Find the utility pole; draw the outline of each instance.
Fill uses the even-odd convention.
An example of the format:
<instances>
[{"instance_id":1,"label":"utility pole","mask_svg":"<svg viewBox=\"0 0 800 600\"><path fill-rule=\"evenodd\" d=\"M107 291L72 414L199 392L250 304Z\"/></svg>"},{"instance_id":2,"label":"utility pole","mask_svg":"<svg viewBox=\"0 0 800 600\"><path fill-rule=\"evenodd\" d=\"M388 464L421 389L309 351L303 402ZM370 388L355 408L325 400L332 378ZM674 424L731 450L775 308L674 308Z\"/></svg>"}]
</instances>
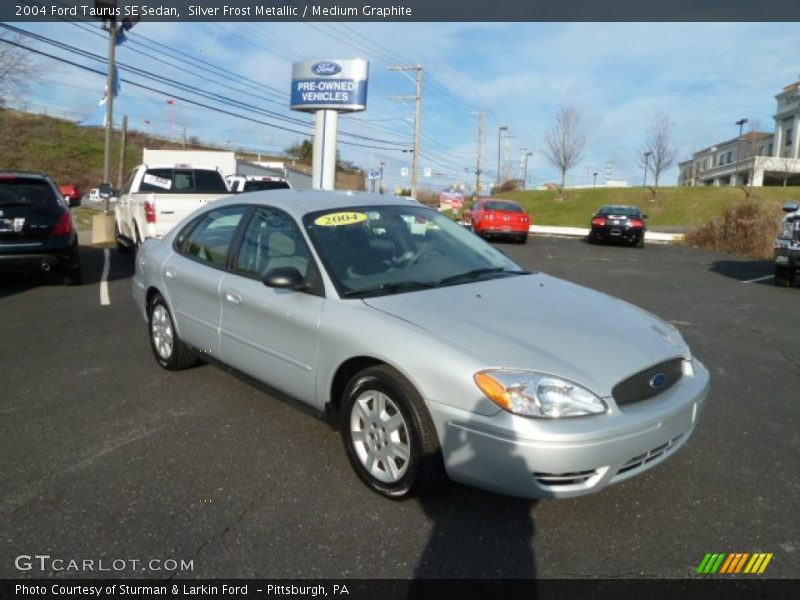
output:
<instances>
[{"instance_id":1,"label":"utility pole","mask_svg":"<svg viewBox=\"0 0 800 600\"><path fill-rule=\"evenodd\" d=\"M111 163L113 120L113 102L115 91L115 52L117 37L117 27L115 19L112 18L104 22L109 35L108 58L108 67L106 89L105 143L104 156L104 183L111 184ZM110 209L110 199L106 197L104 209L107 214Z\"/></svg>"},{"instance_id":2,"label":"utility pole","mask_svg":"<svg viewBox=\"0 0 800 600\"><path fill-rule=\"evenodd\" d=\"M128 120L127 116L123 116L121 134L121 142L118 173L117 184L117 188L120 190L123 184L124 168L126 155L127 133L127 126Z\"/></svg>"},{"instance_id":3,"label":"utility pole","mask_svg":"<svg viewBox=\"0 0 800 600\"><path fill-rule=\"evenodd\" d=\"M501 184L502 177L501 172L501 152L502 132L508 130L508 126L501 126L498 130L498 148L497 167L497 171L496 188Z\"/></svg>"},{"instance_id":4,"label":"utility pole","mask_svg":"<svg viewBox=\"0 0 800 600\"><path fill-rule=\"evenodd\" d=\"M475 113L478 117L478 145L476 169L475 201L478 201L480 186L481 164L483 140L484 128L484 119L485 113L482 111Z\"/></svg>"},{"instance_id":5,"label":"utility pole","mask_svg":"<svg viewBox=\"0 0 800 600\"><path fill-rule=\"evenodd\" d=\"M413 80L416 86L416 94L413 96L394 96L393 99L402 100L415 100L414 135L413 146L411 184L411 191L412 197L416 198L417 194L418 172L418 166L420 150L420 136L421 114L422 91L423 79L423 67L418 64L413 65L393 65L389 67L389 70L402 72L407 78L412 79L404 72L409 71L416 71L416 78Z\"/></svg>"}]
</instances>

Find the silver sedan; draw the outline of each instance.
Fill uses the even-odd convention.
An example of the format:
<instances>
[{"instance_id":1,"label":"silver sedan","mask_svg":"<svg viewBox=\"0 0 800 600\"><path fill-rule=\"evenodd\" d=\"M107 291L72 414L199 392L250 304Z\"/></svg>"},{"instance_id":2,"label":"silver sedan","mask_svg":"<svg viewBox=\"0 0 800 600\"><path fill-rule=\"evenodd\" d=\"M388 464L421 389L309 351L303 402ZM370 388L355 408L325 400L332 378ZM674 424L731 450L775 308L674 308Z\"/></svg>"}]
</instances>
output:
<instances>
[{"instance_id":1,"label":"silver sedan","mask_svg":"<svg viewBox=\"0 0 800 600\"><path fill-rule=\"evenodd\" d=\"M409 200L369 194L286 190L247 194L212 202L188 217L162 239L145 242L137 254L132 293L148 325L152 353L163 368L174 370L192 366L199 358L225 364L317 409L339 428L349 460L358 476L374 491L395 499L429 492L448 478L503 493L527 498L566 497L588 494L646 471L675 453L689 439L705 404L710 376L672 325L628 303L541 273L527 272L490 245L437 212Z\"/></svg>"}]
</instances>

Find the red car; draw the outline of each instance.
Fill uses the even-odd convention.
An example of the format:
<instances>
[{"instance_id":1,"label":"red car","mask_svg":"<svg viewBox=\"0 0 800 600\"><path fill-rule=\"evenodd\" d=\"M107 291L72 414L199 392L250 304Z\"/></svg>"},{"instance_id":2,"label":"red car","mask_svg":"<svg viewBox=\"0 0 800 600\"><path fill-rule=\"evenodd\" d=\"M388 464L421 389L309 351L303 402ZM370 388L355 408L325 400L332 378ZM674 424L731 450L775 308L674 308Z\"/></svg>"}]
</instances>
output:
<instances>
[{"instance_id":1,"label":"red car","mask_svg":"<svg viewBox=\"0 0 800 600\"><path fill-rule=\"evenodd\" d=\"M523 244L527 242L531 220L518 203L508 200L486 198L478 201L466 215L466 219L471 226L473 232L482 237L498 237L511 238Z\"/></svg>"},{"instance_id":2,"label":"red car","mask_svg":"<svg viewBox=\"0 0 800 600\"><path fill-rule=\"evenodd\" d=\"M71 184L65 184L59 186L59 190L64 197L72 201L77 201L81 199L82 195L77 185Z\"/></svg>"}]
</instances>

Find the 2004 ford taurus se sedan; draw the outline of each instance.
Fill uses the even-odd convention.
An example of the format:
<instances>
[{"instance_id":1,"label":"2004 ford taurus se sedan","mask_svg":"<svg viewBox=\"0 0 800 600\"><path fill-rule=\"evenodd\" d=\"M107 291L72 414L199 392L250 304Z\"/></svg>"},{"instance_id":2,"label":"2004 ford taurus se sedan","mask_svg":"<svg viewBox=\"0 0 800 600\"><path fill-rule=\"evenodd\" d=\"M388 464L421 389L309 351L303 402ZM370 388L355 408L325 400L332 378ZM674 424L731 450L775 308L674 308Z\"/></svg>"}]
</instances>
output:
<instances>
[{"instance_id":1,"label":"2004 ford taurus se sedan","mask_svg":"<svg viewBox=\"0 0 800 600\"><path fill-rule=\"evenodd\" d=\"M138 252L132 293L147 322L154 357L163 368L174 370L191 366L199 355L228 365L314 407L339 426L349 460L359 477L374 491L394 499L429 492L447 478L512 495L531 498L576 496L593 492L646 471L674 453L690 437L706 399L710 377L675 328L647 312L603 294L543 274L524 271L502 253L439 213L408 200L368 194L287 190L255 193L216 201L195 212L162 239L145 242ZM625 323L608 335L608 323Z\"/></svg>"}]
</instances>

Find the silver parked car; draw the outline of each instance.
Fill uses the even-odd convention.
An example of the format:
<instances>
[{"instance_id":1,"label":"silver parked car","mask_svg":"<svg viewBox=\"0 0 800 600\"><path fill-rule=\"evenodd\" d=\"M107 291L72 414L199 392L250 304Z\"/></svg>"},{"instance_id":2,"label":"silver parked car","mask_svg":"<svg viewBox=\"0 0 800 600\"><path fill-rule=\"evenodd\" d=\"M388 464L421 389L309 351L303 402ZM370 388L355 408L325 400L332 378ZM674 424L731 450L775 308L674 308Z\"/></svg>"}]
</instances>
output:
<instances>
[{"instance_id":1,"label":"silver parked car","mask_svg":"<svg viewBox=\"0 0 800 600\"><path fill-rule=\"evenodd\" d=\"M159 240L147 241L138 252L132 293L147 322L152 349L159 365L172 370L191 366L199 356L224 363L316 408L340 428L348 457L359 477L372 489L393 499L428 492L448 478L507 494L529 498L578 496L635 476L662 462L688 440L704 407L710 376L673 326L623 301L543 274L524 271L502 253L446 217L415 202L371 194L282 190L226 198L200 208Z\"/></svg>"}]
</instances>

